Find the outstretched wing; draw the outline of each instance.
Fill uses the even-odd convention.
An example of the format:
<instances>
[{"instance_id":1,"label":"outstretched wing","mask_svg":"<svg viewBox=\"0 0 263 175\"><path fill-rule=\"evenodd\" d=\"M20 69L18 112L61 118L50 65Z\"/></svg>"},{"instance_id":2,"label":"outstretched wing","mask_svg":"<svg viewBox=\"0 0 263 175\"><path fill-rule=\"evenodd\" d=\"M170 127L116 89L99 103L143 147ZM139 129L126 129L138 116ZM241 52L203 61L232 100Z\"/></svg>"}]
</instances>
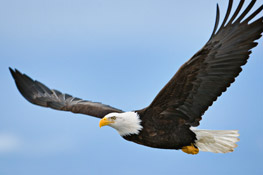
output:
<instances>
[{"instance_id":1,"label":"outstretched wing","mask_svg":"<svg viewBox=\"0 0 263 175\"><path fill-rule=\"evenodd\" d=\"M263 31L263 16L253 22L250 21L263 10L263 4L254 12L246 18L244 18L254 5L257 0L252 0L251 2L241 15L237 17L243 5L244 0L241 0L233 15L227 23L232 6L233 0L229 0L228 10L220 28L217 30L219 19L219 8L217 4L217 11L215 27L211 37L204 47L193 56L190 60L183 64L176 74L174 76L159 93L147 109L151 108L155 112L157 112L161 116L178 117L184 120L184 123L193 126L198 126L201 119L201 117L208 108L235 80L241 71L241 66L246 63L251 53L251 49L258 44L254 41L260 38Z\"/></svg>"},{"instance_id":2,"label":"outstretched wing","mask_svg":"<svg viewBox=\"0 0 263 175\"><path fill-rule=\"evenodd\" d=\"M88 101L77 98L67 94L64 94L54 89L50 89L43 84L37 81L32 80L31 78L26 75L21 73L17 70L12 70L10 67L9 69L15 81L17 87L21 94L31 103L45 107L49 107L53 109L66 111L70 111L74 113L78 113L85 114L99 118L103 118L107 114L113 112L122 112L121 110L114 108L110 106L95 102Z\"/></svg>"}]
</instances>

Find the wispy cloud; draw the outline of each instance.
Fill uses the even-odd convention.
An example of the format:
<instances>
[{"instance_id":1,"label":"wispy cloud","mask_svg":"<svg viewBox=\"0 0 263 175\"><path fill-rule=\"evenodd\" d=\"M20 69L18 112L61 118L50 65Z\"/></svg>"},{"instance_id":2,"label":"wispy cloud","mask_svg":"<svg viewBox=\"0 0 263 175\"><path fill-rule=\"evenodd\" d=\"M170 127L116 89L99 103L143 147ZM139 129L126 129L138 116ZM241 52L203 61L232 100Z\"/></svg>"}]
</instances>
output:
<instances>
[{"instance_id":1,"label":"wispy cloud","mask_svg":"<svg viewBox=\"0 0 263 175\"><path fill-rule=\"evenodd\" d=\"M15 154L31 156L42 156L51 155L69 152L73 150L74 150L75 141L70 138L64 137L59 135L50 137L31 139L33 138L26 138L16 133L0 132L0 155L7 154Z\"/></svg>"},{"instance_id":2,"label":"wispy cloud","mask_svg":"<svg viewBox=\"0 0 263 175\"><path fill-rule=\"evenodd\" d=\"M18 137L13 134L7 133L0 133L0 154L9 153L18 151L19 147L21 146L21 142Z\"/></svg>"}]
</instances>

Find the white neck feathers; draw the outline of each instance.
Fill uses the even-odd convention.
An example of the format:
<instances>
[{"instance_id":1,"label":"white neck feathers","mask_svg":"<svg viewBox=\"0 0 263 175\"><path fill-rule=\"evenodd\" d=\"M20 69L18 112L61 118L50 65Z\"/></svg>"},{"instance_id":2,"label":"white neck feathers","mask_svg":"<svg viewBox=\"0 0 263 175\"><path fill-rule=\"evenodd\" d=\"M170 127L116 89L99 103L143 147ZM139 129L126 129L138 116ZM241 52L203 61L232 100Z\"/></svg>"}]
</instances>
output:
<instances>
[{"instance_id":1,"label":"white neck feathers","mask_svg":"<svg viewBox=\"0 0 263 175\"><path fill-rule=\"evenodd\" d=\"M135 112L127 112L123 113L112 113L109 115L113 115L117 117L116 122L112 124L108 125L114 128L118 131L121 136L127 136L133 134L139 134L140 130L143 128L140 123L141 123L141 121L139 115Z\"/></svg>"}]
</instances>

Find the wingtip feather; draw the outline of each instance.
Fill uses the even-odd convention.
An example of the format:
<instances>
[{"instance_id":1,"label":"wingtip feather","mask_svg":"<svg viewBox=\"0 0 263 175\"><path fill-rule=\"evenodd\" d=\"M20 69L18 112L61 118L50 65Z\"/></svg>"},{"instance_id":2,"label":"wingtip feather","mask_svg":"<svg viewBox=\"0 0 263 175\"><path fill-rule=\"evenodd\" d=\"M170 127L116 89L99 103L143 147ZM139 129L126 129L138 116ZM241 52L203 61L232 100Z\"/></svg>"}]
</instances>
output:
<instances>
[{"instance_id":1,"label":"wingtip feather","mask_svg":"<svg viewBox=\"0 0 263 175\"><path fill-rule=\"evenodd\" d=\"M13 77L14 78L15 73L13 69L10 67L9 66L9 70L11 74Z\"/></svg>"}]
</instances>

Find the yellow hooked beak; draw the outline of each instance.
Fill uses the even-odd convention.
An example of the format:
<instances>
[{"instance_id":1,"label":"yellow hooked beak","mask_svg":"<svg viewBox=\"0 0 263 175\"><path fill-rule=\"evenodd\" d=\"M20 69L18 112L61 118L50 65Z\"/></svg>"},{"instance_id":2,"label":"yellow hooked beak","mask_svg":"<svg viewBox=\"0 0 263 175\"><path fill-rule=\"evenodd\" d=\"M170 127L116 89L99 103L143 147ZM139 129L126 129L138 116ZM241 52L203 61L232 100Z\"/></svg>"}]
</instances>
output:
<instances>
[{"instance_id":1,"label":"yellow hooked beak","mask_svg":"<svg viewBox=\"0 0 263 175\"><path fill-rule=\"evenodd\" d=\"M113 121L109 121L108 119L104 117L104 118L101 119L99 123L99 126L100 128L109 124L114 123Z\"/></svg>"}]
</instances>

